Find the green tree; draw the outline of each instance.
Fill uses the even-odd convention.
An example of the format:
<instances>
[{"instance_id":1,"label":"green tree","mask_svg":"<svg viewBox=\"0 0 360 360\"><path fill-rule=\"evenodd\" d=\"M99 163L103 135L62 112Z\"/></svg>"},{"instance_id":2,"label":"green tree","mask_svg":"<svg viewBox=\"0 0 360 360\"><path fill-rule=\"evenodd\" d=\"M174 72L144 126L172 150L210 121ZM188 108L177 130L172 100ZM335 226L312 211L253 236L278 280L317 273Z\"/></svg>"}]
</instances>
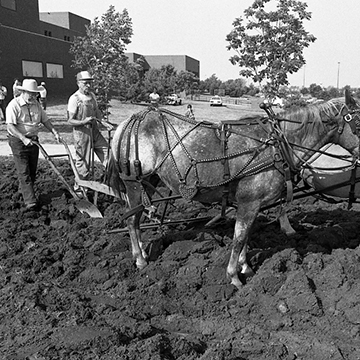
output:
<instances>
[{"instance_id":1,"label":"green tree","mask_svg":"<svg viewBox=\"0 0 360 360\"><path fill-rule=\"evenodd\" d=\"M225 84L225 94L230 96L233 97L240 97L246 93L246 81L243 79L239 79L241 78L233 80L231 79L226 81Z\"/></svg>"},{"instance_id":2,"label":"green tree","mask_svg":"<svg viewBox=\"0 0 360 360\"><path fill-rule=\"evenodd\" d=\"M193 95L196 90L198 89L199 85L199 78L195 76L192 72L185 71L181 70L177 75L177 89L187 92L185 93Z\"/></svg>"},{"instance_id":3,"label":"green tree","mask_svg":"<svg viewBox=\"0 0 360 360\"><path fill-rule=\"evenodd\" d=\"M340 91L336 88L332 86L328 88L327 91L329 95L330 100L331 98L335 98L340 97Z\"/></svg>"},{"instance_id":4,"label":"green tree","mask_svg":"<svg viewBox=\"0 0 360 360\"><path fill-rule=\"evenodd\" d=\"M309 94L309 89L305 87L304 87L300 89L300 93L303 95L305 95Z\"/></svg>"},{"instance_id":5,"label":"green tree","mask_svg":"<svg viewBox=\"0 0 360 360\"><path fill-rule=\"evenodd\" d=\"M213 95L215 94L215 90L219 89L222 83L222 81L215 75L217 74L212 74L211 77L208 78L203 81L200 82L200 87L203 91L207 91L212 95Z\"/></svg>"},{"instance_id":6,"label":"green tree","mask_svg":"<svg viewBox=\"0 0 360 360\"><path fill-rule=\"evenodd\" d=\"M153 90L155 88L157 89L157 93L161 96L161 101L164 101L165 97L170 94L176 92L177 74L175 68L171 65L163 65L160 69L156 68L151 68L145 73L143 85L143 100L148 100L148 96Z\"/></svg>"},{"instance_id":7,"label":"green tree","mask_svg":"<svg viewBox=\"0 0 360 360\"><path fill-rule=\"evenodd\" d=\"M287 76L298 71L305 63L302 51L317 39L304 29L303 22L311 19L311 13L306 10L307 4L301 1L289 0L255 0L252 5L244 11L245 20L241 17L235 19L233 23L233 30L225 37L229 43L227 50L235 50L237 54L230 58L231 63L240 67L240 75L253 80L261 85L265 82L263 89L264 93L271 97L278 95L279 86L289 84ZM276 10L270 10L276 5Z\"/></svg>"},{"instance_id":8,"label":"green tree","mask_svg":"<svg viewBox=\"0 0 360 360\"><path fill-rule=\"evenodd\" d=\"M310 95L316 98L320 98L321 94L323 91L322 86L315 83L311 84L310 83L309 90Z\"/></svg>"},{"instance_id":9,"label":"green tree","mask_svg":"<svg viewBox=\"0 0 360 360\"><path fill-rule=\"evenodd\" d=\"M128 80L126 78L129 71L129 64L127 56L125 54L126 46L131 42L130 40L133 33L131 20L126 9L121 13L115 11L115 7L111 5L107 11L100 19L96 18L86 29L86 35L83 37L76 37L70 51L74 56L74 60L72 66L80 70L88 70L94 75L94 90L98 100L100 108L103 112L107 112L109 102L114 91L119 92L121 88L126 89L124 85Z\"/></svg>"}]
</instances>

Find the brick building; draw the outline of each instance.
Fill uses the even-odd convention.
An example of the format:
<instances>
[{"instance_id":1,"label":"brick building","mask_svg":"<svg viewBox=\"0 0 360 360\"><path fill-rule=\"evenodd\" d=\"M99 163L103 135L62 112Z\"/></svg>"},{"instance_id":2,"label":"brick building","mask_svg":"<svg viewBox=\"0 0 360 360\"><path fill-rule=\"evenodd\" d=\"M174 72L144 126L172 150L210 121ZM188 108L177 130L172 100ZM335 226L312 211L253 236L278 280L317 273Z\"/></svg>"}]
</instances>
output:
<instances>
[{"instance_id":1,"label":"brick building","mask_svg":"<svg viewBox=\"0 0 360 360\"><path fill-rule=\"evenodd\" d=\"M69 53L71 43L76 36L84 36L86 32L85 25L91 24L89 20L68 12L44 13L39 13L38 0L0 0L0 78L8 90L8 102L12 97L12 86L14 78L35 78L38 83L45 81L49 94L54 96L59 95L68 95L77 89L75 81L76 70L71 65L73 57Z\"/></svg>"}]
</instances>

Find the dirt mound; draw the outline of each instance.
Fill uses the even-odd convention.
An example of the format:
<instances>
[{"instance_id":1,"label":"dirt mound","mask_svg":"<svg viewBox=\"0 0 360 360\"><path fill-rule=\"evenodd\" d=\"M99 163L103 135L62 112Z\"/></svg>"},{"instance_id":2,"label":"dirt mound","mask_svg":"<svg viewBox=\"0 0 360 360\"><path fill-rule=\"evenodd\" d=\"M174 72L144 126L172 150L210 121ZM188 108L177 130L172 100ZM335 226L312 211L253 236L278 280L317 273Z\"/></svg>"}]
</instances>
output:
<instances>
[{"instance_id":1,"label":"dirt mound","mask_svg":"<svg viewBox=\"0 0 360 360\"><path fill-rule=\"evenodd\" d=\"M0 275L1 286L0 358L37 360L52 359L150 360L163 359L203 360L316 359L341 359L354 360L360 358L360 251L359 242L360 226L358 209L346 211L346 204L328 204L308 198L294 205L288 215L298 234L289 238L282 234L277 223L273 221L275 210L259 216L252 232L249 249L249 262L256 273L239 292L230 284L225 274L230 252L234 223L232 218L206 231L202 223L183 224L170 228L146 230L144 236L151 261L144 270L138 272L132 260L130 243L127 233L112 233L108 231L123 227L119 219L124 210L123 205L101 195L98 202L105 219L91 219L77 210L73 201L46 163L40 161L37 185L40 195L41 208L37 211L23 212L12 158L2 158L0 166ZM217 209L208 209L197 204L182 202L169 210L169 217L179 218L217 214ZM73 175L68 165L59 161L58 166L70 182Z\"/></svg>"}]
</instances>

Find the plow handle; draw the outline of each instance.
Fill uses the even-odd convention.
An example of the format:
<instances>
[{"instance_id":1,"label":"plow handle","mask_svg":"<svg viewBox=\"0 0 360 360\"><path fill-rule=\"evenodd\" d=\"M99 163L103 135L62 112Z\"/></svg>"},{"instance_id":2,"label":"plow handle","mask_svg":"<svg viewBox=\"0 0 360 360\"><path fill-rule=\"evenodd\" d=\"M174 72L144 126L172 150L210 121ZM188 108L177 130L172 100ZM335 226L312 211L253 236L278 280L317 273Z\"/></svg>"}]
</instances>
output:
<instances>
[{"instance_id":1,"label":"plow handle","mask_svg":"<svg viewBox=\"0 0 360 360\"><path fill-rule=\"evenodd\" d=\"M47 153L40 143L36 142L37 141L32 141L40 150L46 161L47 161L54 171L59 177L62 183L65 185L67 189L74 198L78 200L80 199L73 189L72 188L67 182L55 165L51 158Z\"/></svg>"}]
</instances>

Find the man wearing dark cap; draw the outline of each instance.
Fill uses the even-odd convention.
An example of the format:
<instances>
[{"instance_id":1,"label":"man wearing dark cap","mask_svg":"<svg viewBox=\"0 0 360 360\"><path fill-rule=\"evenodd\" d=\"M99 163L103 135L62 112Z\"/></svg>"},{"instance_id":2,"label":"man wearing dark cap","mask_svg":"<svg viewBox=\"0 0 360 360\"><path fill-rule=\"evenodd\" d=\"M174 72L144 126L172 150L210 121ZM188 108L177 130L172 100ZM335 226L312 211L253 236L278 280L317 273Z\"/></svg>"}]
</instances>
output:
<instances>
[{"instance_id":1,"label":"man wearing dark cap","mask_svg":"<svg viewBox=\"0 0 360 360\"><path fill-rule=\"evenodd\" d=\"M93 165L93 154L95 153L104 166L107 164L108 143L99 130L97 122L102 120L102 114L98 107L97 101L93 92L91 92L91 87L94 79L88 71L80 71L76 77L78 89L74 94L70 96L68 103L68 123L73 126L73 131L75 151L75 164L81 180L88 180L90 175L91 168ZM79 188L76 183L74 189L78 192Z\"/></svg>"}]
</instances>

